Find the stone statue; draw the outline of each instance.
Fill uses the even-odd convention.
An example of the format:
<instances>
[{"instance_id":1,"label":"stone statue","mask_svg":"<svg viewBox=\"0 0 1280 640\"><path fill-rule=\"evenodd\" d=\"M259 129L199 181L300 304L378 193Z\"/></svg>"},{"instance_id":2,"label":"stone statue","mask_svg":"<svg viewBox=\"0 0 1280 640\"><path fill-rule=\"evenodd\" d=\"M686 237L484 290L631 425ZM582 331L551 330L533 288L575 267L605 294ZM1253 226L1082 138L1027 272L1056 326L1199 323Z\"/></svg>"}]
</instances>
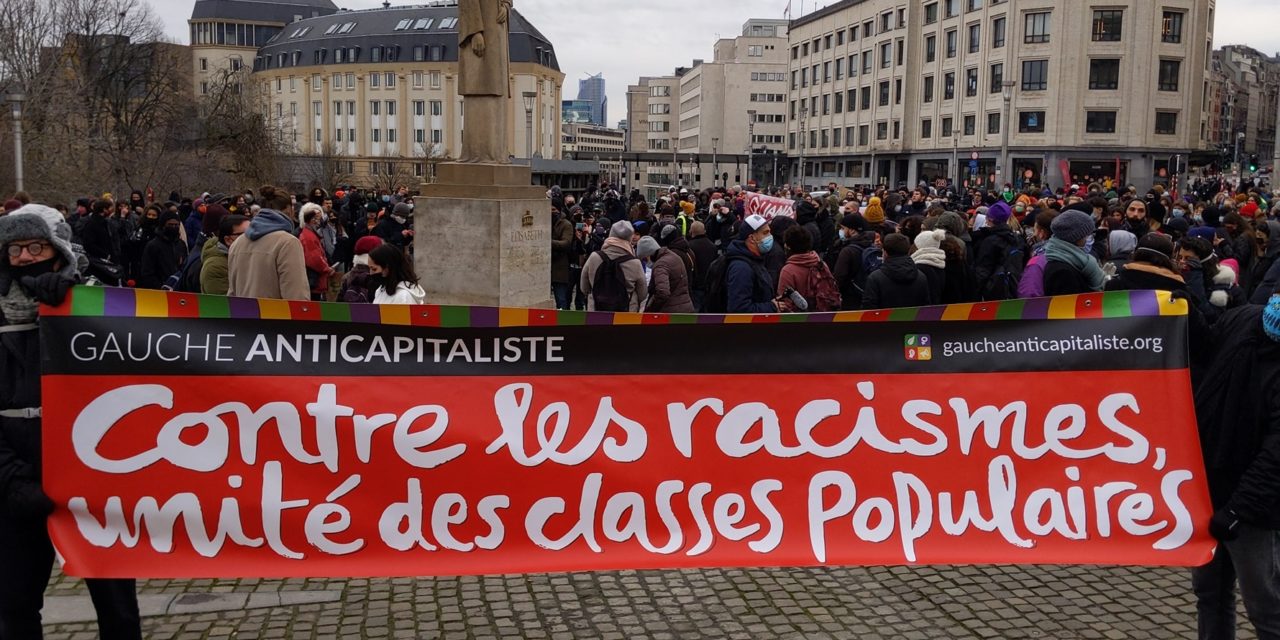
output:
<instances>
[{"instance_id":1,"label":"stone statue","mask_svg":"<svg viewBox=\"0 0 1280 640\"><path fill-rule=\"evenodd\" d=\"M513 0L459 0L459 39L460 93L463 97L464 135L460 161L468 163L509 164L507 126L509 90L509 14Z\"/></svg>"}]
</instances>

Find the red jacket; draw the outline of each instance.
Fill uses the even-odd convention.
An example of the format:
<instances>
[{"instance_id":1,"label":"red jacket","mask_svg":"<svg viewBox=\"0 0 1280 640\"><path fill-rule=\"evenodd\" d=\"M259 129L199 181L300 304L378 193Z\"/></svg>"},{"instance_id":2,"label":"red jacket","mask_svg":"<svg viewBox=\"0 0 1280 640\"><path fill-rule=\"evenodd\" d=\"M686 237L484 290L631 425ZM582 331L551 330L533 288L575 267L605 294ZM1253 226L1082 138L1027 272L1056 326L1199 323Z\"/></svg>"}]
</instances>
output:
<instances>
[{"instance_id":1,"label":"red jacket","mask_svg":"<svg viewBox=\"0 0 1280 640\"><path fill-rule=\"evenodd\" d=\"M312 289L312 293L324 293L328 291L330 268L321 240L317 233L309 227L304 227L299 236L304 252L304 260L307 270L318 274L315 285Z\"/></svg>"}]
</instances>

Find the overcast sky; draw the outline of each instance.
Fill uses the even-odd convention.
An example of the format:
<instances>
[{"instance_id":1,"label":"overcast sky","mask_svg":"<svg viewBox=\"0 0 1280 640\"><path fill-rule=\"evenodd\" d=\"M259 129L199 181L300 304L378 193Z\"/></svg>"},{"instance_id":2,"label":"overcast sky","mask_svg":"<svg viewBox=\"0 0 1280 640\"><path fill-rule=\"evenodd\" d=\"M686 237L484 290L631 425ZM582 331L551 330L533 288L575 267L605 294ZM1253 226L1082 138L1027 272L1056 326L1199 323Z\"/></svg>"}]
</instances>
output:
<instances>
[{"instance_id":1,"label":"overcast sky","mask_svg":"<svg viewBox=\"0 0 1280 640\"><path fill-rule=\"evenodd\" d=\"M782 18L788 0L593 0L588 11L581 0L515 0L515 7L552 41L565 76L564 99L576 98L577 80L602 71L607 81L610 126L625 118L625 94L627 85L635 82L640 76L669 75L676 66L687 66L695 58L710 60L716 36L731 37L740 34L742 23L751 18ZM1217 0L1216 46L1245 43L1273 56L1280 50L1280 0ZM189 39L187 26L194 0L146 0L164 20L168 34L184 44ZM352 9L380 7L382 0L334 0L337 5ZM422 0L393 0L394 5L423 4ZM819 2L806 0L805 10L811 13ZM800 15L800 0L792 0L794 13ZM820 0L821 6L832 4L832 0Z\"/></svg>"}]
</instances>

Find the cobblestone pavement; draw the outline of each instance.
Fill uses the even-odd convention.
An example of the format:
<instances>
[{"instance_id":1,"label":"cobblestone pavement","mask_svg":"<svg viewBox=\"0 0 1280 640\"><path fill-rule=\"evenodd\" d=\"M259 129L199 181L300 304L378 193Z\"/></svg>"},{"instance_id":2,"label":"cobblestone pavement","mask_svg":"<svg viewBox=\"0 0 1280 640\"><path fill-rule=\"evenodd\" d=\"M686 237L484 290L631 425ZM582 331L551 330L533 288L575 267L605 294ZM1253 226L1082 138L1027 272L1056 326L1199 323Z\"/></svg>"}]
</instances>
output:
<instances>
[{"instance_id":1,"label":"cobblestone pavement","mask_svg":"<svg viewBox=\"0 0 1280 640\"><path fill-rule=\"evenodd\" d=\"M1194 638L1195 621L1187 571L1172 568L989 567L700 570L596 573L436 579L329 580L150 581L139 586L142 594L247 593L336 590L342 594L341 602L146 618L144 633L150 639L365 638L587 638L604 640L714 638L982 639L991 638L1116 639ZM93 624L61 624L46 628L49 640L95 639ZM58 576L48 592L50 596L84 595L81 581ZM1256 638L1241 617L1241 640Z\"/></svg>"}]
</instances>

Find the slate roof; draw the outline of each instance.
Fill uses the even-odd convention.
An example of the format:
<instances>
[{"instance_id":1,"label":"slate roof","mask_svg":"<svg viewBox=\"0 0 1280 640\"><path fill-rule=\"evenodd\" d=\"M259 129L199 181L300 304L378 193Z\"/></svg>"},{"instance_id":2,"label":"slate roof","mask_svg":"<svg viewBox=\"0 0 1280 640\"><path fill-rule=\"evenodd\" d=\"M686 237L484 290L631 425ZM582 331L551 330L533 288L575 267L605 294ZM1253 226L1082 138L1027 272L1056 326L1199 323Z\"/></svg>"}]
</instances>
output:
<instances>
[{"instance_id":1,"label":"slate roof","mask_svg":"<svg viewBox=\"0 0 1280 640\"><path fill-rule=\"evenodd\" d=\"M340 9L330 0L196 0L191 19L196 20L219 19L233 21L275 22L287 24L293 22L295 16L301 15L304 19L336 13Z\"/></svg>"}]
</instances>

